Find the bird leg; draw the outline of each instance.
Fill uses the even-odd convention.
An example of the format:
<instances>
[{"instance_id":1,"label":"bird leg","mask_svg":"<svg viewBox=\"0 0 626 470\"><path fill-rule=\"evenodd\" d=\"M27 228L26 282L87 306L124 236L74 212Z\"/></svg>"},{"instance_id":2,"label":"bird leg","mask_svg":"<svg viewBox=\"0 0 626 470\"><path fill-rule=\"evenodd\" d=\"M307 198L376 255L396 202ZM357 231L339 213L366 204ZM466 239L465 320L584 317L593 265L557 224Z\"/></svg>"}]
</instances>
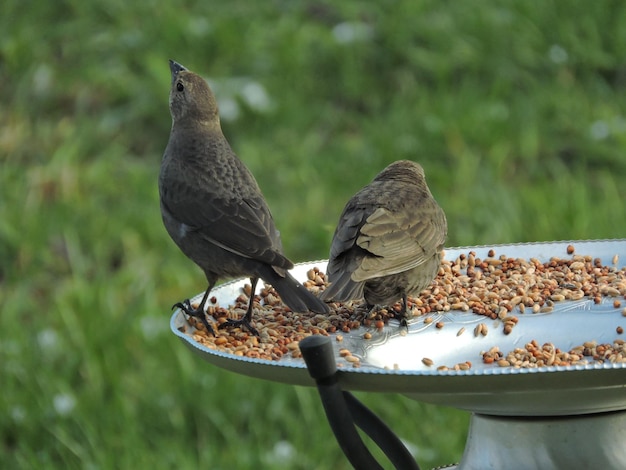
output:
<instances>
[{"instance_id":1,"label":"bird leg","mask_svg":"<svg viewBox=\"0 0 626 470\"><path fill-rule=\"evenodd\" d=\"M189 299L184 300L183 302L179 302L173 305L171 309L180 308L186 315L192 316L199 319L205 327L208 333L213 334L211 335L216 336L214 330L209 324L206 318L205 307L209 294L213 287L215 283L210 283L198 307L194 310L192 307Z\"/></svg>"},{"instance_id":2,"label":"bird leg","mask_svg":"<svg viewBox=\"0 0 626 470\"><path fill-rule=\"evenodd\" d=\"M363 318L366 319L370 319L374 318L376 313L383 306L376 304L372 305L366 302L365 303L360 306L360 308L364 306L367 312L365 313Z\"/></svg>"},{"instance_id":3,"label":"bird leg","mask_svg":"<svg viewBox=\"0 0 626 470\"><path fill-rule=\"evenodd\" d=\"M257 283L259 279L258 277L250 277L251 285L251 291L250 295L249 302L246 314L240 319L236 320L230 319L218 326L218 330L229 326L239 327L244 326L255 336L260 336L258 332L251 324L252 316L252 312L256 288Z\"/></svg>"},{"instance_id":4,"label":"bird leg","mask_svg":"<svg viewBox=\"0 0 626 470\"><path fill-rule=\"evenodd\" d=\"M400 326L404 327L408 327L406 312L407 312L407 297L406 293L402 293L402 307L399 313L394 311L396 310L391 309L392 317L400 321Z\"/></svg>"}]
</instances>

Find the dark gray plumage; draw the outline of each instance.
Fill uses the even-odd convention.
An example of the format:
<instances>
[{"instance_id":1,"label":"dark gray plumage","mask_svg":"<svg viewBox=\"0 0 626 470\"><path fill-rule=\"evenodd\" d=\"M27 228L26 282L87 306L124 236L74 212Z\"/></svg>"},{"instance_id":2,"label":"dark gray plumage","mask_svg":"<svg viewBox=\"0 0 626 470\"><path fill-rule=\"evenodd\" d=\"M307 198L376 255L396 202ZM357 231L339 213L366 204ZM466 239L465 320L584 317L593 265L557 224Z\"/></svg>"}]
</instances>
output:
<instances>
[{"instance_id":1,"label":"dark gray plumage","mask_svg":"<svg viewBox=\"0 0 626 470\"><path fill-rule=\"evenodd\" d=\"M232 150L221 129L216 100L206 81L170 59L172 82L169 103L173 122L169 139L163 158L159 178L160 203L163 221L168 233L184 254L202 268L208 281L208 287L197 309L192 308L188 300L175 305L181 308L189 315L199 317L209 332L214 332L205 317L205 305L211 290L219 278L249 276L252 284L252 293L246 315L240 320L230 321L222 325L244 325L253 333L258 334L250 324L255 287L260 277L276 289L285 303L294 311L303 312L309 310L319 313L328 313L328 307L286 272L293 267L293 263L283 255L280 237L261 191L253 176Z\"/></svg>"},{"instance_id":2,"label":"dark gray plumage","mask_svg":"<svg viewBox=\"0 0 626 470\"><path fill-rule=\"evenodd\" d=\"M422 167L414 162L404 160L391 163L369 184L352 197L343 210L332 241L326 279L331 283L320 297L325 301L343 301L364 299L369 306L380 305L390 305L402 298L403 308L399 315L402 324L406 324L406 296L419 293L431 283L437 274L447 233L446 215L433 198L427 185Z\"/></svg>"}]
</instances>

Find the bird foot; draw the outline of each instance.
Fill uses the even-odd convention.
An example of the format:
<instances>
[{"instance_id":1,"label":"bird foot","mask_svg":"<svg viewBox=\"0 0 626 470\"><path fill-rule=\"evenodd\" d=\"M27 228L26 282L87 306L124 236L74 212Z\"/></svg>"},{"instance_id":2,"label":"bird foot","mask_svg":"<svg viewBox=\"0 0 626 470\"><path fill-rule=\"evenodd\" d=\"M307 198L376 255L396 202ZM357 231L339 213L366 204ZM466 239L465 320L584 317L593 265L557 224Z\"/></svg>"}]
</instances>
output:
<instances>
[{"instance_id":1,"label":"bird foot","mask_svg":"<svg viewBox=\"0 0 626 470\"><path fill-rule=\"evenodd\" d=\"M200 320L208 332L214 336L216 336L215 331L211 325L207 322L205 311L200 307L195 309L192 307L189 299L187 299L182 302L178 302L172 306L172 309L176 308L180 308L183 312L189 316L195 317Z\"/></svg>"},{"instance_id":2,"label":"bird foot","mask_svg":"<svg viewBox=\"0 0 626 470\"><path fill-rule=\"evenodd\" d=\"M219 325L217 329L222 329L228 327L243 327L247 328L249 332L258 337L260 336L259 332L253 327L248 319L244 316L243 318L237 320L229 319L225 322Z\"/></svg>"},{"instance_id":3,"label":"bird foot","mask_svg":"<svg viewBox=\"0 0 626 470\"><path fill-rule=\"evenodd\" d=\"M406 316L406 312L402 311L398 312L390 306L387 310L387 315L391 318L399 321L401 327L405 327L408 328L408 320ZM368 316L373 317L376 313L376 312L381 309L385 307L381 305L366 305L369 310Z\"/></svg>"},{"instance_id":4,"label":"bird foot","mask_svg":"<svg viewBox=\"0 0 626 470\"><path fill-rule=\"evenodd\" d=\"M392 311L391 314L391 318L394 318L400 322L400 326L408 329L409 327L409 320L406 315L406 312L400 312Z\"/></svg>"},{"instance_id":5,"label":"bird foot","mask_svg":"<svg viewBox=\"0 0 626 470\"><path fill-rule=\"evenodd\" d=\"M408 329L408 321L405 315L403 314L398 313L394 313L393 315L392 313L392 317L400 322L400 326Z\"/></svg>"},{"instance_id":6,"label":"bird foot","mask_svg":"<svg viewBox=\"0 0 626 470\"><path fill-rule=\"evenodd\" d=\"M408 319L405 312L402 311L398 312L391 308L388 312L389 316L394 319L399 321L401 327L409 328L408 327Z\"/></svg>"}]
</instances>

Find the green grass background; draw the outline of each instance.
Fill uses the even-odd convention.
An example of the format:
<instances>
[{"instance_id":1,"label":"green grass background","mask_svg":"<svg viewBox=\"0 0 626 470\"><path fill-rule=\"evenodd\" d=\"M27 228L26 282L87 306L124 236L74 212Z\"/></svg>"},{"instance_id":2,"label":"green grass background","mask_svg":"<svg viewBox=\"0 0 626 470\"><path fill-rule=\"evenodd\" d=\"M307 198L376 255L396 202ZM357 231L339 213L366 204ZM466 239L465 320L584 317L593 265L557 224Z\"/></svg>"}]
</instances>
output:
<instances>
[{"instance_id":1,"label":"green grass background","mask_svg":"<svg viewBox=\"0 0 626 470\"><path fill-rule=\"evenodd\" d=\"M286 253L294 262L326 258L335 222L347 199L390 162L407 157L423 164L433 194L448 215L448 246L626 236L626 3L619 1L353 1L181 2L177 5L155 2L6 1L0 9L0 468L93 469L136 468L175 469L349 469L332 436L315 391L238 376L211 366L191 354L169 331L170 305L205 288L203 275L170 241L160 221L156 180L171 121L167 106L169 75L167 59L173 58L210 80L224 110L223 128L236 152L257 177L280 228ZM413 449L423 469L461 459L470 415L464 412L422 404L400 396L359 393L360 397Z\"/></svg>"}]
</instances>

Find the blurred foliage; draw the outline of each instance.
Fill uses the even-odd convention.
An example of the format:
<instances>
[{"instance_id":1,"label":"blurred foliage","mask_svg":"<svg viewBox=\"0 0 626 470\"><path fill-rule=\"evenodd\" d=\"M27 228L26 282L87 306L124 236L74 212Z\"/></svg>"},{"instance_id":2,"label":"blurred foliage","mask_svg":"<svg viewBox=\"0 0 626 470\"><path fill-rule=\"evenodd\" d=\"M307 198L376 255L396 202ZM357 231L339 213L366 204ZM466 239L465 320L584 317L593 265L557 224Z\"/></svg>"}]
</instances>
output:
<instances>
[{"instance_id":1,"label":"blurred foliage","mask_svg":"<svg viewBox=\"0 0 626 470\"><path fill-rule=\"evenodd\" d=\"M623 237L626 224L626 116L626 4L620 1L473 2L389 0L374 2L286 1L201 3L37 1L6 0L0 7L0 264L0 384L0 468L349 468L329 430L314 390L284 386L238 376L207 365L188 353L169 332L167 322L169 305L204 288L203 275L173 246L161 224L156 185L159 163L169 133L167 58L173 58L206 77L218 94L226 133L234 148L257 177L281 231L286 252L294 261L325 258L338 215L347 199L392 161L408 157L424 165L431 189L449 220L449 246L544 240ZM415 450L420 465L433 466L461 459L468 414L389 396L361 396Z\"/></svg>"}]
</instances>

